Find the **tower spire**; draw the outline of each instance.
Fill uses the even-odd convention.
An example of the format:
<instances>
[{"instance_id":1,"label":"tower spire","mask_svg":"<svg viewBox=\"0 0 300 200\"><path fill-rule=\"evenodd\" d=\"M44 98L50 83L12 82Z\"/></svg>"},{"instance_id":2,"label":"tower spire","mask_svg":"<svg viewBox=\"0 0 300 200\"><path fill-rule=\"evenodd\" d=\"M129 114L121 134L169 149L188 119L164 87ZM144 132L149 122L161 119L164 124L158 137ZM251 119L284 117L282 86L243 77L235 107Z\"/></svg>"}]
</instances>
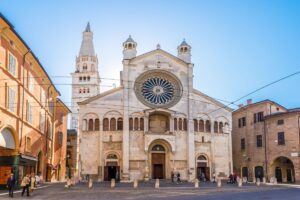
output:
<instances>
[{"instance_id":1,"label":"tower spire","mask_svg":"<svg viewBox=\"0 0 300 200\"><path fill-rule=\"evenodd\" d=\"M89 21L86 27L84 33L83 31L83 36L81 45L80 49L79 56L95 56L95 54L93 42L93 33L90 28L90 24Z\"/></svg>"}]
</instances>

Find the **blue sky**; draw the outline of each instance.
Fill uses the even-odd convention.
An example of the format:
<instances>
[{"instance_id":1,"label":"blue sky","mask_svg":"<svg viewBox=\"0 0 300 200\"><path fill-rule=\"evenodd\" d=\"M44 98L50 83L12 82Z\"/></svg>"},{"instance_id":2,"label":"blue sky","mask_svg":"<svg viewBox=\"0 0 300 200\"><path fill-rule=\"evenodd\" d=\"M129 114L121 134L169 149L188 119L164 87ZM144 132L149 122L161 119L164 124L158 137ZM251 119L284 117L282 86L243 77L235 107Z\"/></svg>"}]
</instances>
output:
<instances>
[{"instance_id":1,"label":"blue sky","mask_svg":"<svg viewBox=\"0 0 300 200\"><path fill-rule=\"evenodd\" d=\"M187 0L183 1L169 0L136 1L130 0L124 1L62 0L45 0L41 1L27 0L20 1L14 0L0 0L0 11L12 24L38 57L50 76L69 76L75 69L75 58L79 51L83 30L89 20L93 33L95 49L98 55L100 76L104 78L119 78L119 72L122 68L122 43L131 34L133 38L138 44L138 55L154 49L159 42L161 48L177 56L177 47L184 37L192 47L192 61L195 65L194 70L194 87L213 97L231 101L235 100L247 93L277 79L300 70L300 1L276 0L246 0L240 1L222 0ZM299 89L300 74L273 85L250 96L255 101L270 99L279 103L288 108L300 107L300 94ZM71 85L56 85L61 92L63 101L70 106L71 96ZM52 78L54 83L71 83L71 78ZM111 85L114 83L103 80L102 85ZM102 91L111 88L103 86ZM236 103L244 103L247 98Z\"/></svg>"}]
</instances>

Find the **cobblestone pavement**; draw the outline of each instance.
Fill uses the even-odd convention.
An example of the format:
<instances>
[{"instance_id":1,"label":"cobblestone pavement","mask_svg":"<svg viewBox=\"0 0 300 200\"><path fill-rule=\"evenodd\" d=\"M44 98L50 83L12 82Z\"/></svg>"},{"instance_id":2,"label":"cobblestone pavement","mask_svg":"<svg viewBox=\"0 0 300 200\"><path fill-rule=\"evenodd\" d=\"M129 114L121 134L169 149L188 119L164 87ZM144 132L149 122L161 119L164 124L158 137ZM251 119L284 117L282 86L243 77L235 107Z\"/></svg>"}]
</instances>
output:
<instances>
[{"instance_id":1,"label":"cobblestone pavement","mask_svg":"<svg viewBox=\"0 0 300 200\"><path fill-rule=\"evenodd\" d=\"M149 182L144 182L139 184L139 188L135 189L132 187L133 183L117 183L116 188L112 189L110 187L110 183L98 183L94 184L92 189L88 189L86 184L82 183L72 187L69 189L64 188L64 184L55 184L47 185L43 188L35 190L31 197L24 197L22 198L20 193L14 194L14 199L42 199L59 200L64 199L81 200L86 199L113 200L118 199L135 200L146 199L152 200L157 199L188 200L198 199L205 200L241 200L239 199L248 200L293 200L300 200L300 189L296 188L289 188L281 186L262 186L258 187L252 184L247 184L240 188L235 185L231 185L223 184L223 188L217 188L215 184L209 183L201 183L199 188L194 188L192 183L187 183L175 184L168 182L162 182L159 189L154 189L154 181ZM0 194L0 199L11 199L6 196Z\"/></svg>"}]
</instances>

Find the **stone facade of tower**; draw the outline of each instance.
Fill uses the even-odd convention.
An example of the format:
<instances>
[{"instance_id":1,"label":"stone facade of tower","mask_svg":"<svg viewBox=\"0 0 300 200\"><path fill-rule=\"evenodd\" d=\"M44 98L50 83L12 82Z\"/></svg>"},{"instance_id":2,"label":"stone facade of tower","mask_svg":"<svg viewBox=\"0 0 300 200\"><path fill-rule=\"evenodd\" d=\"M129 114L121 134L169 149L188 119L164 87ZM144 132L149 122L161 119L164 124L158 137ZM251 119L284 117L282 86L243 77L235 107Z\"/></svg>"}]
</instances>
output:
<instances>
[{"instance_id":1,"label":"stone facade of tower","mask_svg":"<svg viewBox=\"0 0 300 200\"><path fill-rule=\"evenodd\" d=\"M72 77L72 106L71 129L77 129L78 125L78 107L77 103L99 94L100 92L99 86L100 82L100 78L98 70L98 59L94 49L93 40L93 33L90 28L90 24L88 23L83 35L81 46L79 54L76 58L76 68L74 73L71 73Z\"/></svg>"}]
</instances>

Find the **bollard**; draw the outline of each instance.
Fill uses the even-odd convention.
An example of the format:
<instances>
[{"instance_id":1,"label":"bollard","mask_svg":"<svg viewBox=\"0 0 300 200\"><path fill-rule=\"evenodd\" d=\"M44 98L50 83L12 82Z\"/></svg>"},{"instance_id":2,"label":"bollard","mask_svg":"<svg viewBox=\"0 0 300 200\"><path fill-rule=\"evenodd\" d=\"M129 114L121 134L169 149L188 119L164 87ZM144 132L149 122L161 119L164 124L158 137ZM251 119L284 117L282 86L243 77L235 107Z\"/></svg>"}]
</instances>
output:
<instances>
[{"instance_id":1,"label":"bollard","mask_svg":"<svg viewBox=\"0 0 300 200\"><path fill-rule=\"evenodd\" d=\"M197 179L195 179L195 188L199 188L199 180Z\"/></svg>"},{"instance_id":2,"label":"bollard","mask_svg":"<svg viewBox=\"0 0 300 200\"><path fill-rule=\"evenodd\" d=\"M257 178L256 183L257 186L259 187L261 183L260 178Z\"/></svg>"},{"instance_id":3,"label":"bollard","mask_svg":"<svg viewBox=\"0 0 300 200\"><path fill-rule=\"evenodd\" d=\"M221 187L222 185L221 179L219 178L218 177L217 183L217 187Z\"/></svg>"},{"instance_id":4,"label":"bollard","mask_svg":"<svg viewBox=\"0 0 300 200\"><path fill-rule=\"evenodd\" d=\"M272 184L277 185L277 178L274 178L274 183Z\"/></svg>"},{"instance_id":5,"label":"bollard","mask_svg":"<svg viewBox=\"0 0 300 200\"><path fill-rule=\"evenodd\" d=\"M93 186L93 181L90 177L88 184L88 188L91 189Z\"/></svg>"},{"instance_id":6,"label":"bollard","mask_svg":"<svg viewBox=\"0 0 300 200\"><path fill-rule=\"evenodd\" d=\"M267 178L263 177L263 184L266 184L266 179Z\"/></svg>"},{"instance_id":7,"label":"bollard","mask_svg":"<svg viewBox=\"0 0 300 200\"><path fill-rule=\"evenodd\" d=\"M71 179L67 179L67 181L65 187L66 188L70 188L71 185L70 180Z\"/></svg>"},{"instance_id":8,"label":"bollard","mask_svg":"<svg viewBox=\"0 0 300 200\"><path fill-rule=\"evenodd\" d=\"M238 181L238 187L242 187L243 181L244 180L240 179Z\"/></svg>"},{"instance_id":9,"label":"bollard","mask_svg":"<svg viewBox=\"0 0 300 200\"><path fill-rule=\"evenodd\" d=\"M139 180L135 179L133 185L134 188L138 188L138 181Z\"/></svg>"},{"instance_id":10,"label":"bollard","mask_svg":"<svg viewBox=\"0 0 300 200\"><path fill-rule=\"evenodd\" d=\"M159 179L156 179L155 184L155 188L159 188Z\"/></svg>"},{"instance_id":11,"label":"bollard","mask_svg":"<svg viewBox=\"0 0 300 200\"><path fill-rule=\"evenodd\" d=\"M116 182L115 184L115 179L111 179L111 188L115 188Z\"/></svg>"}]
</instances>

